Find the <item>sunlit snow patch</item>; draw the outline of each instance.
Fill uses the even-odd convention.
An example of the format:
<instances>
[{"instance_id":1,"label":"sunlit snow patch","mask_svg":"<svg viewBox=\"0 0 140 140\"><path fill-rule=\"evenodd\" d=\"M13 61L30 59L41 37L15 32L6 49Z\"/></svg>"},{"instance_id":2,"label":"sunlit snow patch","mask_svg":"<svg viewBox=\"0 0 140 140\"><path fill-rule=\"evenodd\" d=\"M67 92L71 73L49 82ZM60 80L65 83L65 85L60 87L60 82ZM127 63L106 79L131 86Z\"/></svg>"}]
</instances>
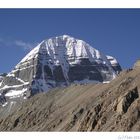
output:
<instances>
[{"instance_id":1,"label":"sunlit snow patch","mask_svg":"<svg viewBox=\"0 0 140 140\"><path fill-rule=\"evenodd\" d=\"M23 88L22 90L11 90L8 92L7 92L5 96L7 97L14 98L20 97L24 95L23 94L27 91L27 88Z\"/></svg>"},{"instance_id":2,"label":"sunlit snow patch","mask_svg":"<svg viewBox=\"0 0 140 140\"><path fill-rule=\"evenodd\" d=\"M6 102L3 104L2 105L4 108L8 103L9 102Z\"/></svg>"}]
</instances>

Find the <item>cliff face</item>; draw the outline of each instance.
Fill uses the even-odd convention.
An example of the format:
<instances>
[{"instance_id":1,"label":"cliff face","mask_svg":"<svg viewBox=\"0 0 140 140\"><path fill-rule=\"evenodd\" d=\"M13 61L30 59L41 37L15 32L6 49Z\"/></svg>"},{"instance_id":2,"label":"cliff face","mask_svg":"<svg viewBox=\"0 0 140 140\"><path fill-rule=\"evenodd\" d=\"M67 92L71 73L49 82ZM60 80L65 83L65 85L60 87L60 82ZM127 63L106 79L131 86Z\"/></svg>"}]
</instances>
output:
<instances>
[{"instance_id":1,"label":"cliff face","mask_svg":"<svg viewBox=\"0 0 140 140\"><path fill-rule=\"evenodd\" d=\"M57 88L50 91L46 94L39 94L31 98L20 105L19 105L18 109L13 110L13 113L6 113L9 107L5 105L5 109L1 108L1 113L6 115L1 115L0 124L0 130L3 131L140 131L140 92L140 68L138 67L132 70L131 69L121 72L117 78L116 78L108 84L101 84L103 83L80 85L74 84L68 87Z\"/></svg>"}]
</instances>

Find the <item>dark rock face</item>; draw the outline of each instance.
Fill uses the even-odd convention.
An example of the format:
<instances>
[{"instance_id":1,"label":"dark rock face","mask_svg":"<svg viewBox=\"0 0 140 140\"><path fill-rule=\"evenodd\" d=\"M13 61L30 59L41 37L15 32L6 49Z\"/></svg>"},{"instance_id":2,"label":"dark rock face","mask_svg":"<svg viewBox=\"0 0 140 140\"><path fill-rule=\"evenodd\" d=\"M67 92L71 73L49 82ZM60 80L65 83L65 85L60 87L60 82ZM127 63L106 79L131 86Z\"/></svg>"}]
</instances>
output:
<instances>
[{"instance_id":1,"label":"dark rock face","mask_svg":"<svg viewBox=\"0 0 140 140\"><path fill-rule=\"evenodd\" d=\"M61 82L59 83L63 82L66 82L67 79L65 79L62 68L61 66L56 66L54 69L53 73L54 75L53 74L54 79L56 82L57 83Z\"/></svg>"},{"instance_id":2,"label":"dark rock face","mask_svg":"<svg viewBox=\"0 0 140 140\"><path fill-rule=\"evenodd\" d=\"M115 71L119 74L122 70L121 65L120 67L119 62L116 66L112 66Z\"/></svg>"},{"instance_id":3,"label":"dark rock face","mask_svg":"<svg viewBox=\"0 0 140 140\"><path fill-rule=\"evenodd\" d=\"M89 60L86 60L89 63L85 64L84 65L85 61L85 60L82 60L80 64L81 65L76 65L72 67L70 67L68 75L69 75L69 78L71 82L84 80L85 79L94 80L92 81L96 80L95 81L103 82L105 78L107 82L108 81L111 79L111 78L108 68L106 65L102 65L95 63L90 63ZM105 73L101 73L102 70L106 70L107 73L108 70L108 73L103 74ZM107 78L107 74L109 75Z\"/></svg>"},{"instance_id":4,"label":"dark rock face","mask_svg":"<svg viewBox=\"0 0 140 140\"><path fill-rule=\"evenodd\" d=\"M6 101L6 100L5 96L1 95L0 98L0 105L3 105Z\"/></svg>"}]
</instances>

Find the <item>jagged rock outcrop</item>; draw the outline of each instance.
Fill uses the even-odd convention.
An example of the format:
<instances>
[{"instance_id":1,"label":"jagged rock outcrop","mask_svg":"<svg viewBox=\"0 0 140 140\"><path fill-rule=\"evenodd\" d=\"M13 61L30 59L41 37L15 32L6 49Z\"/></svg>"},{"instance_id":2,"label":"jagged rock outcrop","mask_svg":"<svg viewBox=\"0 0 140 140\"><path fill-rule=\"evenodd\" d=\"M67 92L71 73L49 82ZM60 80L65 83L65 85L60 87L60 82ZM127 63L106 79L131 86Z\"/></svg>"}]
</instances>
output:
<instances>
[{"instance_id":1,"label":"jagged rock outcrop","mask_svg":"<svg viewBox=\"0 0 140 140\"><path fill-rule=\"evenodd\" d=\"M126 113L128 109L132 102L133 104L134 100L136 100L139 96L138 92L137 87L133 89L125 94L121 97L120 96L118 100L117 111L120 113Z\"/></svg>"}]
</instances>

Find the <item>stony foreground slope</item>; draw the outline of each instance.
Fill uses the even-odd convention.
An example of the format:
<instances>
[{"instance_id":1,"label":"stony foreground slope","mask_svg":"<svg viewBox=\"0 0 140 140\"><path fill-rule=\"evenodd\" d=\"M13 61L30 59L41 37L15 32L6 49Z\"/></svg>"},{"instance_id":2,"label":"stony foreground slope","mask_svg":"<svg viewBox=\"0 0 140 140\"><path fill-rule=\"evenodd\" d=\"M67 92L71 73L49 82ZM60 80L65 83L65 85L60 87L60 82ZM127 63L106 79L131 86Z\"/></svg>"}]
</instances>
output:
<instances>
[{"instance_id":1,"label":"stony foreground slope","mask_svg":"<svg viewBox=\"0 0 140 140\"><path fill-rule=\"evenodd\" d=\"M76 85L72 85L68 87L64 88L57 88L52 90L47 94L40 94L36 95L28 100L26 100L18 107L12 113L1 115L5 113L1 113L0 124L0 130L3 131L140 131L140 93L139 95L140 87L140 70L139 63L135 63L135 68L132 71L131 69L121 72L119 76L109 84L96 84Z\"/></svg>"}]
</instances>

